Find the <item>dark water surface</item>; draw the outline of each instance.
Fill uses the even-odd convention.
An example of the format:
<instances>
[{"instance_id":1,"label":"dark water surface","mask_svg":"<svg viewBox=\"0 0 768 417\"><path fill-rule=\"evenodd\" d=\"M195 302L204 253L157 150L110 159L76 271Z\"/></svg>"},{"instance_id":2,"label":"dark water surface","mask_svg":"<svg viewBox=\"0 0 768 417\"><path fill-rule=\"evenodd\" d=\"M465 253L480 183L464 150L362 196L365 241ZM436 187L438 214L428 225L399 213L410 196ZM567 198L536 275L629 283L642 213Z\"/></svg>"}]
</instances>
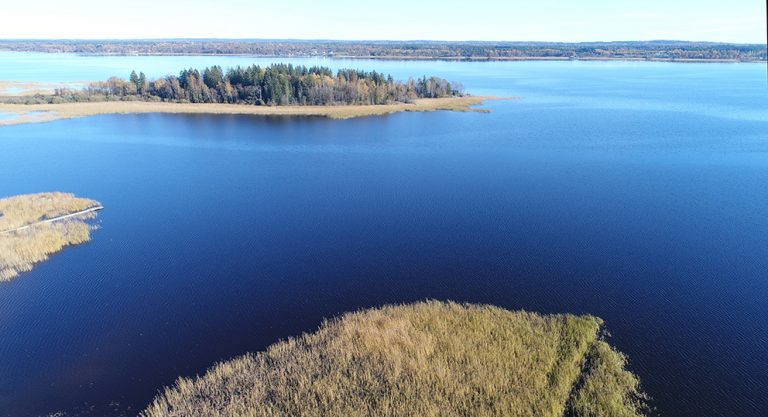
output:
<instances>
[{"instance_id":1,"label":"dark water surface","mask_svg":"<svg viewBox=\"0 0 768 417\"><path fill-rule=\"evenodd\" d=\"M768 100L763 67L754 65L683 65L630 63L418 63L466 84L473 93L523 96L523 100L489 103L492 114L436 112L347 120L161 115L106 116L0 128L0 195L63 190L99 200L105 206L92 242L60 253L14 281L0 284L0 416L33 416L61 410L73 415L133 414L176 378L203 372L210 365L317 327L321 319L354 309L430 298L493 304L511 309L594 314L605 319L613 344L626 354L661 416L757 416L768 410Z\"/></svg>"}]
</instances>

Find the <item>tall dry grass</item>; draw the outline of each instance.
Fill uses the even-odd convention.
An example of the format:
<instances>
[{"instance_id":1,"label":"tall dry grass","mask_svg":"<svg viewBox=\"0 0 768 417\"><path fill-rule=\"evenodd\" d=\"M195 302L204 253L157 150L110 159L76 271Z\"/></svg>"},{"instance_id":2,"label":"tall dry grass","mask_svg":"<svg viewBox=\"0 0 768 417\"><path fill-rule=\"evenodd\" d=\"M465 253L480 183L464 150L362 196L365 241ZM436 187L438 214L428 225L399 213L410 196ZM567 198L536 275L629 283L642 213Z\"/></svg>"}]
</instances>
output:
<instances>
[{"instance_id":1,"label":"tall dry grass","mask_svg":"<svg viewBox=\"0 0 768 417\"><path fill-rule=\"evenodd\" d=\"M48 256L60 250L65 246L79 244L89 240L92 228L85 220L94 217L96 213L88 213L54 222L38 223L42 221L82 211L100 205L94 200L78 198L71 194L63 193L42 193L16 196L0 199L0 281L7 281L32 268L36 263L46 260Z\"/></svg>"},{"instance_id":2,"label":"tall dry grass","mask_svg":"<svg viewBox=\"0 0 768 417\"><path fill-rule=\"evenodd\" d=\"M638 378L626 370L626 357L602 340L598 340L594 343L587 356L586 367L582 381L571 402L571 410L573 415L587 417L599 417L603 416L622 417L636 417L645 410L647 397L641 392Z\"/></svg>"},{"instance_id":3,"label":"tall dry grass","mask_svg":"<svg viewBox=\"0 0 768 417\"><path fill-rule=\"evenodd\" d=\"M0 126L27 123L33 123L103 114L165 113L182 114L230 114L264 116L317 116L338 119L383 115L401 112L428 112L442 110L465 112L474 111L487 112L487 109L478 109L471 106L482 104L486 100L498 99L493 97L472 97L417 99L411 104L400 103L381 105L335 105L313 106L259 106L239 104L146 102L140 101L95 102L50 104L10 104L0 103L0 111L15 113L20 116L0 121Z\"/></svg>"},{"instance_id":4,"label":"tall dry grass","mask_svg":"<svg viewBox=\"0 0 768 417\"><path fill-rule=\"evenodd\" d=\"M387 416L480 416L503 416L558 417L564 414L572 397L586 401L586 397L571 396L571 390L580 377L587 353L593 350L602 321L594 317L563 315L543 316L532 313L507 311L496 307L433 302L394 306L347 314L340 318L324 322L317 332L271 345L265 352L250 354L216 365L200 378L180 378L173 387L165 389L141 415L145 417L200 416L322 416L326 417Z\"/></svg>"},{"instance_id":5,"label":"tall dry grass","mask_svg":"<svg viewBox=\"0 0 768 417\"><path fill-rule=\"evenodd\" d=\"M42 220L49 219L101 205L97 202L89 199L75 197L72 193L49 192L43 193L20 195L0 199L0 232L26 225Z\"/></svg>"}]
</instances>

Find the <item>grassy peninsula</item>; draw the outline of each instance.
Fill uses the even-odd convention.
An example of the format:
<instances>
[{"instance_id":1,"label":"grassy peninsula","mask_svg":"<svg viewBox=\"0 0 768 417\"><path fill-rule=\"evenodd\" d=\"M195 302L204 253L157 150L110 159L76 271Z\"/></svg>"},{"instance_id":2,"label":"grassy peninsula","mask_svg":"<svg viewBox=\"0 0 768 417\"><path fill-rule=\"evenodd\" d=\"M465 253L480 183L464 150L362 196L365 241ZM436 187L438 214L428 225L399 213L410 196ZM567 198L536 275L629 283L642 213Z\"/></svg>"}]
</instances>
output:
<instances>
[{"instance_id":1,"label":"grassy peninsula","mask_svg":"<svg viewBox=\"0 0 768 417\"><path fill-rule=\"evenodd\" d=\"M398 103L379 105L290 106L259 106L239 104L181 103L137 101L124 101L46 104L0 104L0 112L7 112L16 116L11 118L0 119L0 126L7 125L48 122L55 120L106 114L167 113L180 114L222 114L268 116L315 116L336 119L346 119L358 117L382 115L401 112L428 112L441 110L486 112L488 110L471 107L480 104L487 100L498 99L494 97L469 96L426 99L417 99L410 103Z\"/></svg>"},{"instance_id":2,"label":"grassy peninsula","mask_svg":"<svg viewBox=\"0 0 768 417\"><path fill-rule=\"evenodd\" d=\"M589 316L555 315L546 316L525 312L511 312L497 307L436 302L426 302L351 313L323 323L316 332L274 344L264 352L250 354L216 365L200 378L180 378L174 386L161 393L141 415L145 417L218 416L487 416L530 417L599 416L635 417L643 415L644 399L635 376L625 369L625 358L599 338L602 320Z\"/></svg>"},{"instance_id":3,"label":"grassy peninsula","mask_svg":"<svg viewBox=\"0 0 768 417\"><path fill-rule=\"evenodd\" d=\"M55 192L14 196L0 199L0 282L11 280L22 272L31 270L34 264L46 260L49 255L59 251L65 246L79 244L89 240L92 227L85 221L94 217L102 205L96 201L77 197L71 194Z\"/></svg>"}]
</instances>

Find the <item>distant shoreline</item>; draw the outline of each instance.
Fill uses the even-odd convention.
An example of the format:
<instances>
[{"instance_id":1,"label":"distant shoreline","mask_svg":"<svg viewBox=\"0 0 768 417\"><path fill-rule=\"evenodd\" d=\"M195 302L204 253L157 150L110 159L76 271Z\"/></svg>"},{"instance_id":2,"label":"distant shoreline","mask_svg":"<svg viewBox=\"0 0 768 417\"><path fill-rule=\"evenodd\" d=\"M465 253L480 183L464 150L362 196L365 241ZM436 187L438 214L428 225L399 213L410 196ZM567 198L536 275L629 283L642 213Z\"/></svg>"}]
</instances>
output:
<instances>
[{"instance_id":1,"label":"distant shoreline","mask_svg":"<svg viewBox=\"0 0 768 417\"><path fill-rule=\"evenodd\" d=\"M319 58L342 59L475 61L570 60L689 62L765 62L768 58L768 52L764 43L755 44L662 40L640 41L578 42L482 41L435 41L417 40L405 41L383 40L307 40L285 39L104 39L100 40L70 39L0 39L0 50L24 52L73 53L88 56L144 56L173 55L250 56L268 58Z\"/></svg>"},{"instance_id":2,"label":"distant shoreline","mask_svg":"<svg viewBox=\"0 0 768 417\"><path fill-rule=\"evenodd\" d=\"M326 117L332 119L346 119L359 117L383 115L401 112L428 112L442 110L466 112L489 112L485 109L472 108L489 100L505 99L491 96L469 96L428 99L417 99L412 103L401 103L378 105L278 106L262 106L239 104L229 104L207 103L203 104L133 101L116 101L54 104L0 104L0 112L13 113L15 117L0 120L0 126L48 122L57 120L109 114L138 114L155 113L178 114L218 114L268 116L309 116Z\"/></svg>"},{"instance_id":3,"label":"distant shoreline","mask_svg":"<svg viewBox=\"0 0 768 417\"><path fill-rule=\"evenodd\" d=\"M766 63L766 60L748 60L726 59L680 59L664 58L598 57L582 57L578 58L560 57L422 57L400 56L373 56L369 57L361 56L337 56L330 59L340 59L403 60L426 61L448 61L471 62L488 62L511 61L615 61L638 62L658 62L681 63Z\"/></svg>"},{"instance_id":4,"label":"distant shoreline","mask_svg":"<svg viewBox=\"0 0 768 417\"><path fill-rule=\"evenodd\" d=\"M725 59L703 58L696 59L690 58L655 58L633 57L538 57L534 56L528 57L495 57L473 56L449 56L443 57L394 55L388 56L330 55L261 55L245 53L140 53L136 54L126 53L85 53L61 51L57 52L39 51L21 51L5 49L0 49L0 52L15 53L33 53L62 54L66 53L84 57L159 57L163 56L184 57L190 56L233 57L249 57L261 59L313 59L311 58L335 60L416 61L482 62L513 62L536 61L553 61L564 62L568 61L583 62L595 61L600 62L650 62L683 63L766 63L766 60Z\"/></svg>"}]
</instances>

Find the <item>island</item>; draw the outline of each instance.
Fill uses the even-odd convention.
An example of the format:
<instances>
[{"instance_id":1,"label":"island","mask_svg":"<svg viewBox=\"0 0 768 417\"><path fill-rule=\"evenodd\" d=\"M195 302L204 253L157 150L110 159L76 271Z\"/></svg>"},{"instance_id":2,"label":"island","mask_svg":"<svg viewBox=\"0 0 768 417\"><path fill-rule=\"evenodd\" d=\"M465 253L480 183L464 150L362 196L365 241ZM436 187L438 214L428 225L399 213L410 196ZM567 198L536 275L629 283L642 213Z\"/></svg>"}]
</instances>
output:
<instances>
[{"instance_id":1,"label":"island","mask_svg":"<svg viewBox=\"0 0 768 417\"><path fill-rule=\"evenodd\" d=\"M84 198L79 198L70 193L51 192L47 193L20 195L0 199L0 282L9 281L23 272L31 270L35 264L43 261L66 246L80 244L90 240L90 233L95 227L86 221L94 218L97 212L103 208L99 202Z\"/></svg>"},{"instance_id":2,"label":"island","mask_svg":"<svg viewBox=\"0 0 768 417\"><path fill-rule=\"evenodd\" d=\"M411 111L428 111L441 110L470 111L489 97L473 97L464 93L462 85L435 76L397 81L390 76L374 71L343 69L334 72L326 67L285 64L274 64L264 67L258 65L230 68L225 71L219 65L200 69L184 69L180 73L151 80L142 72L133 71L127 79L112 77L105 81L88 83L81 88L56 88L46 94L45 88L50 89L50 84L37 86L28 82L17 88L22 93L8 94L8 90L14 88L12 83L4 82L5 95L0 96L0 111L16 115L1 119L0 124L16 124L101 114L130 113L190 113L307 116L322 116L337 119Z\"/></svg>"},{"instance_id":3,"label":"island","mask_svg":"<svg viewBox=\"0 0 768 417\"><path fill-rule=\"evenodd\" d=\"M316 332L276 343L262 352L246 355L214 366L203 376L179 379L174 386L164 390L140 415L144 417L219 416L429 416L632 417L646 415L646 397L640 389L638 377L625 369L626 357L609 346L601 335L602 320L593 316L543 315L527 312L514 312L491 306L428 301L414 304L396 305L345 314L339 318L325 321Z\"/></svg>"}]
</instances>

